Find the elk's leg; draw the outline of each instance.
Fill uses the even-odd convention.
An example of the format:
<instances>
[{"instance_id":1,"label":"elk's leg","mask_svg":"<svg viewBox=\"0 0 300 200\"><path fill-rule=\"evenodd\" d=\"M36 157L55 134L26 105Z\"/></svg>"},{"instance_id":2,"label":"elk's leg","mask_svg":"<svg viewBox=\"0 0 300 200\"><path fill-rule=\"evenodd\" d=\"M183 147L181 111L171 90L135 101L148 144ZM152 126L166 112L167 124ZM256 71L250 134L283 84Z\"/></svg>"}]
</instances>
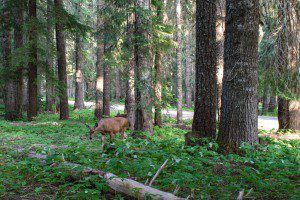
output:
<instances>
[{"instance_id":1,"label":"elk's leg","mask_svg":"<svg viewBox=\"0 0 300 200\"><path fill-rule=\"evenodd\" d=\"M110 141L112 142L114 135L111 131L110 134Z\"/></svg>"},{"instance_id":2,"label":"elk's leg","mask_svg":"<svg viewBox=\"0 0 300 200\"><path fill-rule=\"evenodd\" d=\"M127 137L125 134L126 126L124 129L123 127L121 131L122 137L122 139L128 138Z\"/></svg>"},{"instance_id":3,"label":"elk's leg","mask_svg":"<svg viewBox=\"0 0 300 200\"><path fill-rule=\"evenodd\" d=\"M105 135L103 133L101 138L102 144L102 151L104 147L104 145Z\"/></svg>"}]
</instances>

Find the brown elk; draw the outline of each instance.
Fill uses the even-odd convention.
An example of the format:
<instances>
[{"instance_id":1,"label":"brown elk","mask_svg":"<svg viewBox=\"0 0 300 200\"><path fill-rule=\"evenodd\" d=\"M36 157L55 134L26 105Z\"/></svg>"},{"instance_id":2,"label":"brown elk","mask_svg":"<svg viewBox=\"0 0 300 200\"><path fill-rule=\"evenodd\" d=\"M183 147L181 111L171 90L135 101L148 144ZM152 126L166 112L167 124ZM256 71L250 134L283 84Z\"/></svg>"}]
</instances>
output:
<instances>
[{"instance_id":1,"label":"brown elk","mask_svg":"<svg viewBox=\"0 0 300 200\"><path fill-rule=\"evenodd\" d=\"M123 117L115 117L113 118L101 119L98 123L97 122L93 128L87 125L90 131L90 139L92 139L95 133L101 133L102 135L102 142L104 141L105 137L105 135L110 135L110 139L112 140L114 136L114 134L120 133L121 132L123 140L125 137L125 130L129 123L127 119Z\"/></svg>"}]
</instances>

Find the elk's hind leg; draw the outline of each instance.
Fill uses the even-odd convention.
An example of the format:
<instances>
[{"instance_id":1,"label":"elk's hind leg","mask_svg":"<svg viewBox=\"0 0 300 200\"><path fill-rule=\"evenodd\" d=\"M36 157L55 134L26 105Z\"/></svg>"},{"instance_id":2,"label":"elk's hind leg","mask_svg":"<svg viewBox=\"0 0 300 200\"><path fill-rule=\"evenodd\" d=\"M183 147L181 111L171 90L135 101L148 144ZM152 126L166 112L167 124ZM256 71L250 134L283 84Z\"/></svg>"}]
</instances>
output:
<instances>
[{"instance_id":1,"label":"elk's hind leg","mask_svg":"<svg viewBox=\"0 0 300 200\"><path fill-rule=\"evenodd\" d=\"M112 141L114 137L114 136L113 132L110 132L110 142L112 142Z\"/></svg>"},{"instance_id":2,"label":"elk's hind leg","mask_svg":"<svg viewBox=\"0 0 300 200\"><path fill-rule=\"evenodd\" d=\"M105 135L103 133L101 138L102 144L102 151L104 148Z\"/></svg>"},{"instance_id":3,"label":"elk's hind leg","mask_svg":"<svg viewBox=\"0 0 300 200\"><path fill-rule=\"evenodd\" d=\"M126 139L127 137L125 134L126 127L124 127L124 129L123 127L121 131L122 139Z\"/></svg>"}]
</instances>

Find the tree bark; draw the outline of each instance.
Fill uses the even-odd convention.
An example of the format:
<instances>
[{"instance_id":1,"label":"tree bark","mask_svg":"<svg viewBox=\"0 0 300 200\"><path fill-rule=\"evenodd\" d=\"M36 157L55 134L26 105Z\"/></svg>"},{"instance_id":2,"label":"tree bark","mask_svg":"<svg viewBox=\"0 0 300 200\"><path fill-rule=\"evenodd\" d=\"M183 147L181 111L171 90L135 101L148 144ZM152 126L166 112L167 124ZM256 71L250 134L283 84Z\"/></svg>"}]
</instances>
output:
<instances>
[{"instance_id":1,"label":"tree bark","mask_svg":"<svg viewBox=\"0 0 300 200\"><path fill-rule=\"evenodd\" d=\"M290 101L289 108L290 125L290 129L294 130L298 130L299 132L300 128L300 102L298 101Z\"/></svg>"},{"instance_id":2,"label":"tree bark","mask_svg":"<svg viewBox=\"0 0 300 200\"><path fill-rule=\"evenodd\" d=\"M192 130L198 132L200 137L206 137L210 138L215 139L216 135L216 122L217 100L217 78L216 74L217 66L216 38L216 1L198 0L196 10L196 82L196 90L195 101L194 116Z\"/></svg>"},{"instance_id":3,"label":"tree bark","mask_svg":"<svg viewBox=\"0 0 300 200\"><path fill-rule=\"evenodd\" d=\"M281 97L278 97L278 115L279 129L290 129L290 124L289 107L289 101Z\"/></svg>"},{"instance_id":4,"label":"tree bark","mask_svg":"<svg viewBox=\"0 0 300 200\"><path fill-rule=\"evenodd\" d=\"M270 98L268 112L274 112L275 109L277 105L277 102L276 97L271 96Z\"/></svg>"},{"instance_id":5,"label":"tree bark","mask_svg":"<svg viewBox=\"0 0 300 200\"><path fill-rule=\"evenodd\" d=\"M263 98L262 113L261 112L262 115L266 114L267 110L268 111L270 100L270 96L266 95L265 94Z\"/></svg>"},{"instance_id":6,"label":"tree bark","mask_svg":"<svg viewBox=\"0 0 300 200\"><path fill-rule=\"evenodd\" d=\"M97 52L96 71L97 72L96 79L96 95L95 93L96 101L95 110L94 114L95 118L100 119L102 118L103 108L103 65L104 47L102 38L98 32L97 38L96 36L97 44ZM98 0L97 5L97 29L102 28L103 24L103 20L101 17L101 16L100 12L103 6L104 5L102 0Z\"/></svg>"},{"instance_id":7,"label":"tree bark","mask_svg":"<svg viewBox=\"0 0 300 200\"><path fill-rule=\"evenodd\" d=\"M175 0L176 19L176 23L175 42L176 40L178 46L176 49L176 83L177 93L177 124L181 124L183 123L182 114L182 101L183 97L182 86L182 45L181 33L182 31L181 27L182 25L181 9L181 4L180 0Z\"/></svg>"},{"instance_id":8,"label":"tree bark","mask_svg":"<svg viewBox=\"0 0 300 200\"><path fill-rule=\"evenodd\" d=\"M300 94L299 89L299 82L296 77L299 77L300 55L300 48L299 37L300 33L299 24L299 14L297 14L297 2L293 1L287 2L283 0L279 0L278 5L278 19L280 27L277 38L278 70L279 74L277 75L284 77L284 83L285 87L281 93L285 94L287 90L290 93L292 93L292 99L290 100L286 99L284 94L278 98L278 111L279 129L294 129L299 130L299 116L300 110L299 102L296 101Z\"/></svg>"},{"instance_id":9,"label":"tree bark","mask_svg":"<svg viewBox=\"0 0 300 200\"><path fill-rule=\"evenodd\" d=\"M162 66L162 50L159 43L157 45L155 48L155 59L154 63L155 73L155 84L154 88L155 96L156 97L154 105L155 105L155 109L154 124L157 126L162 127ZM163 24L164 22L164 12L165 6L164 2L160 1L157 6L157 10L156 12L159 24Z\"/></svg>"},{"instance_id":10,"label":"tree bark","mask_svg":"<svg viewBox=\"0 0 300 200\"><path fill-rule=\"evenodd\" d=\"M189 20L186 20L188 25L186 36L187 38L186 37L187 42L186 47L186 75L185 79L186 91L186 103L188 108L191 108L192 106L192 87L191 83L192 75L192 70L193 66L192 59L192 53L191 42L193 38L192 39L192 34L190 30Z\"/></svg>"},{"instance_id":11,"label":"tree bark","mask_svg":"<svg viewBox=\"0 0 300 200\"><path fill-rule=\"evenodd\" d=\"M38 98L37 77L37 36L38 38L37 28L35 27L35 23L31 23L29 34L30 49L29 54L30 59L28 64L29 68L28 89L28 94L29 102L27 114L28 120L31 121L34 119L32 118L37 116L38 108ZM36 4L36 0L30 0L29 3L29 17L33 20L37 20Z\"/></svg>"},{"instance_id":12,"label":"tree bark","mask_svg":"<svg viewBox=\"0 0 300 200\"><path fill-rule=\"evenodd\" d=\"M118 104L120 102L121 94L121 74L120 69L116 69L116 75L115 90L115 96L116 94L115 99L115 100Z\"/></svg>"},{"instance_id":13,"label":"tree bark","mask_svg":"<svg viewBox=\"0 0 300 200\"><path fill-rule=\"evenodd\" d=\"M225 36L224 53L224 73L222 95L222 102L220 130L217 140L221 151L225 153L236 153L240 152L239 146L244 142L254 145L258 140L258 126L257 99L258 75L258 39L259 17L259 2L255 0L228 0L226 3L226 20L225 24L226 28Z\"/></svg>"},{"instance_id":14,"label":"tree bark","mask_svg":"<svg viewBox=\"0 0 300 200\"><path fill-rule=\"evenodd\" d=\"M24 7L23 3L17 2L16 4L15 9L15 22L14 33L15 51L16 51L23 46L23 32L22 28L24 19L23 14ZM16 70L16 89L15 93L16 103L16 112L19 118L22 117L22 106L23 100L22 101L23 94L22 96L23 90L23 70L24 66L22 65L25 63L20 62Z\"/></svg>"},{"instance_id":15,"label":"tree bark","mask_svg":"<svg viewBox=\"0 0 300 200\"><path fill-rule=\"evenodd\" d=\"M53 106L55 103L55 99L54 95L55 91L54 86L54 77L55 77L53 61L52 48L54 36L53 28L51 24L51 20L52 16L51 13L53 9L52 8L52 4L53 4L52 0L47 0L47 27L48 35L46 44L47 46L47 55L46 62L47 66L46 71L46 111L53 112Z\"/></svg>"},{"instance_id":16,"label":"tree bark","mask_svg":"<svg viewBox=\"0 0 300 200\"><path fill-rule=\"evenodd\" d=\"M218 127L220 127L221 106L222 86L223 75L224 67L224 55L223 57L224 51L224 42L225 22L225 15L226 11L225 10L226 4L225 0L217 0L217 14L216 29L217 49L216 48L217 54L217 103L218 123Z\"/></svg>"},{"instance_id":17,"label":"tree bark","mask_svg":"<svg viewBox=\"0 0 300 200\"><path fill-rule=\"evenodd\" d=\"M8 71L6 73L9 75L11 73L9 72L11 65L11 63L9 58L11 53L11 48L10 17L11 13L9 8L8 7L8 0L4 0L3 3L6 7L3 13L4 37L3 35L3 61L4 69ZM17 116L15 110L15 106L14 89L14 85L12 77L6 76L6 78L4 88L4 94L5 114L5 119L8 120L13 120L17 118Z\"/></svg>"},{"instance_id":18,"label":"tree bark","mask_svg":"<svg viewBox=\"0 0 300 200\"><path fill-rule=\"evenodd\" d=\"M135 125L135 73L135 64L134 49L132 45L134 41L133 42L134 36L134 28L135 18L134 13L133 13L128 16L127 27L127 40L125 44L125 46L128 50L128 66L126 71L130 72L129 73L126 83L126 95L125 106L127 117L129 124L130 130L134 130Z\"/></svg>"},{"instance_id":19,"label":"tree bark","mask_svg":"<svg viewBox=\"0 0 300 200\"><path fill-rule=\"evenodd\" d=\"M75 97L74 110L80 110L85 108L84 101L84 82L83 67L84 63L83 52L83 42L80 34L76 34L75 45L75 64L76 68L75 81ZM78 2L76 5L76 8L78 16L81 16L81 10L80 12L81 6L80 2L79 4Z\"/></svg>"},{"instance_id":20,"label":"tree bark","mask_svg":"<svg viewBox=\"0 0 300 200\"><path fill-rule=\"evenodd\" d=\"M267 110L268 111L270 100L270 87L269 83L265 82L264 84L265 84L264 88L262 101L262 113L261 113L262 115L266 114Z\"/></svg>"},{"instance_id":21,"label":"tree bark","mask_svg":"<svg viewBox=\"0 0 300 200\"><path fill-rule=\"evenodd\" d=\"M54 0L54 5L55 5L58 12L56 18L56 25L55 23L56 31L56 37L58 64L58 77L60 84L59 89L60 101L59 105L60 109L60 120L65 120L69 118L68 97L67 88L67 84L66 53L65 41L64 28L62 23L59 19L60 15L62 12L64 8L63 7L63 1L61 0Z\"/></svg>"},{"instance_id":22,"label":"tree bark","mask_svg":"<svg viewBox=\"0 0 300 200\"><path fill-rule=\"evenodd\" d=\"M109 67L107 63L104 63L104 81L103 98L103 115L108 116L110 116L110 88L111 84L110 79L110 65ZM104 45L104 53L106 50L106 45Z\"/></svg>"},{"instance_id":23,"label":"tree bark","mask_svg":"<svg viewBox=\"0 0 300 200\"><path fill-rule=\"evenodd\" d=\"M149 39L149 34L146 28L150 23L143 17L136 13L135 28L135 35L138 36L137 41L135 45L135 72L136 76L135 85L135 98L136 102L135 119L135 130L147 132L151 134L153 133L152 108L153 104L152 99L152 84L151 71L153 63L152 62L152 56L150 48ZM149 11L150 7L150 2L147 0L136 0L137 9L142 10L139 12L145 12Z\"/></svg>"}]
</instances>

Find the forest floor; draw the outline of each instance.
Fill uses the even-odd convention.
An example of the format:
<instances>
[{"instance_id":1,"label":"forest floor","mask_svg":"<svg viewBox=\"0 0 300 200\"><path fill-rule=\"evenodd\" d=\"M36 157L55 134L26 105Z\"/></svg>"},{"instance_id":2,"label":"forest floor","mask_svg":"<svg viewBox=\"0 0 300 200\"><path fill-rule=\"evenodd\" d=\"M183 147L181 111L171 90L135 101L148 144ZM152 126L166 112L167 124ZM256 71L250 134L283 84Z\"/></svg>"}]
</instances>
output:
<instances>
[{"instance_id":1,"label":"forest floor","mask_svg":"<svg viewBox=\"0 0 300 200\"><path fill-rule=\"evenodd\" d=\"M264 130L277 130L279 126L277 117L267 116L258 116L258 128ZM164 109L163 112L163 114L169 117L176 118L177 114L177 111L172 109ZM194 112L192 111L187 111L183 110L183 118L184 120L191 119L193 118ZM111 109L115 111L124 111L124 105L120 104L113 104L112 106L111 104ZM85 102L85 106L89 108L91 108L93 107L95 103L93 102ZM75 102L73 101L69 101L69 105L74 105Z\"/></svg>"},{"instance_id":2,"label":"forest floor","mask_svg":"<svg viewBox=\"0 0 300 200\"><path fill-rule=\"evenodd\" d=\"M213 141L204 141L202 146L189 147L184 145L184 135L187 131L172 127L176 119L165 117L163 119L165 125L161 128L155 127L154 134L146 139L139 138L144 133L136 134L127 131L128 139L122 140L119 134L112 142L106 141L102 149L101 137L97 136L92 140L88 140L88 131L83 123L94 124L93 113L92 109L86 109L75 112L70 108L70 120L60 121L58 115L46 113L41 114L32 122L19 121L15 122L0 121L0 199L113 199L120 200L125 198L121 195L108 196L106 182L97 175L79 173L83 167L69 168L60 163L69 162L78 164L82 166L113 173L120 177L135 180L141 183L149 182L160 166L168 159L167 165L161 172L152 186L160 190L173 193L175 189L179 189L177 195L181 197L193 196L197 199L236 199L240 192L244 190L244 198L257 199L299 199L300 195L297 185L299 179L300 149L300 140L274 140L266 137L264 145L257 144L254 148L246 145L240 148L244 149L245 155L223 155L218 152L218 145ZM191 119L184 120L185 125L191 125ZM260 134L267 134L269 131L261 131ZM40 157L35 157L33 153L39 153ZM289 135L289 133L280 133L284 135ZM112 116L118 112L113 111ZM45 158L42 162L39 158Z\"/></svg>"}]
</instances>

